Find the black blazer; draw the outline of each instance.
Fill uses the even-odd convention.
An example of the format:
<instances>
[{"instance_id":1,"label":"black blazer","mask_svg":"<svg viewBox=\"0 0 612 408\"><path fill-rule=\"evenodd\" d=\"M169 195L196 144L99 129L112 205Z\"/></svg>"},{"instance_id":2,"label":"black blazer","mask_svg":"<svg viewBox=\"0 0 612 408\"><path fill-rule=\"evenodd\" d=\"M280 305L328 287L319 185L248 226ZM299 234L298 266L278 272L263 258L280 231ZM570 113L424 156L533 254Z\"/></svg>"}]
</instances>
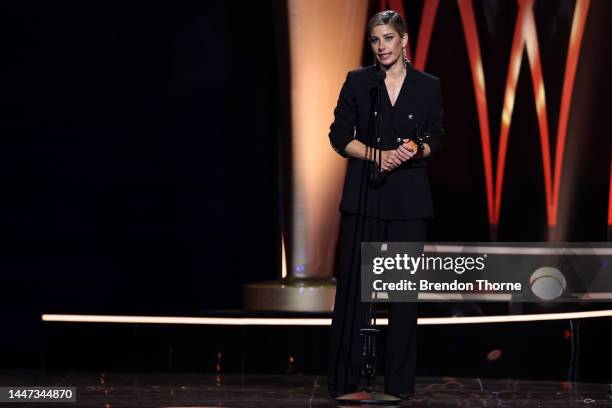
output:
<instances>
[{"instance_id":1,"label":"black blazer","mask_svg":"<svg viewBox=\"0 0 612 408\"><path fill-rule=\"evenodd\" d=\"M406 139L413 136L416 126L430 135L428 142L433 156L442 146L444 133L442 100L439 79L416 69L409 64L407 72L394 107L392 106L386 88L376 76L378 69L376 65L350 71L342 87L334 114L334 120L330 127L329 139L332 146L341 156L348 157L345 152L346 145L355 138L368 145L373 145L369 140L373 126L379 126L380 146L383 150L396 149ZM384 219L398 219L433 218L434 214L427 167L430 158L409 160L396 169L388 173L383 184L378 187L367 180L368 162L350 157L340 206L341 211ZM373 108L377 97L380 91L380 106L375 116Z\"/></svg>"}]
</instances>

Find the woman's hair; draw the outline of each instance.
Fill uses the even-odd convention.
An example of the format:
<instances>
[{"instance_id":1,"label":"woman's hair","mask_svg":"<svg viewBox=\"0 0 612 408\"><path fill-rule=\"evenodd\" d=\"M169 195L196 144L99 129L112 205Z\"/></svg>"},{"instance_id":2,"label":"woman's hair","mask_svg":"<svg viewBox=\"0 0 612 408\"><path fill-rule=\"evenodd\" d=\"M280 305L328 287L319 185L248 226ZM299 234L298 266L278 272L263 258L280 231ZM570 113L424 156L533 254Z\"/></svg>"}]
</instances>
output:
<instances>
[{"instance_id":1,"label":"woman's hair","mask_svg":"<svg viewBox=\"0 0 612 408\"><path fill-rule=\"evenodd\" d=\"M372 30L375 26L381 25L385 25L389 24L402 36L407 32L406 25L402 17L398 12L391 10L385 10L377 13L373 16L370 19L367 26L368 28L368 35Z\"/></svg>"}]
</instances>

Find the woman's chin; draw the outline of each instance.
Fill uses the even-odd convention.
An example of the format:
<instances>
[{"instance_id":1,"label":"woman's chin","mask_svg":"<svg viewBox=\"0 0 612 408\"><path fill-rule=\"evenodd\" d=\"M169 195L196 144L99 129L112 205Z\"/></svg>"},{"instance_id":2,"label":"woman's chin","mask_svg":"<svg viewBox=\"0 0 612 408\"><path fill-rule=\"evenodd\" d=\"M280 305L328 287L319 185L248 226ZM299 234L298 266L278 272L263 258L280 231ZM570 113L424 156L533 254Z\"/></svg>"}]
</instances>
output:
<instances>
[{"instance_id":1,"label":"woman's chin","mask_svg":"<svg viewBox=\"0 0 612 408\"><path fill-rule=\"evenodd\" d=\"M388 68L392 67L396 62L397 64L398 59L392 61L390 60L386 60L380 61L382 60L377 60L378 62L378 64L387 69Z\"/></svg>"}]
</instances>

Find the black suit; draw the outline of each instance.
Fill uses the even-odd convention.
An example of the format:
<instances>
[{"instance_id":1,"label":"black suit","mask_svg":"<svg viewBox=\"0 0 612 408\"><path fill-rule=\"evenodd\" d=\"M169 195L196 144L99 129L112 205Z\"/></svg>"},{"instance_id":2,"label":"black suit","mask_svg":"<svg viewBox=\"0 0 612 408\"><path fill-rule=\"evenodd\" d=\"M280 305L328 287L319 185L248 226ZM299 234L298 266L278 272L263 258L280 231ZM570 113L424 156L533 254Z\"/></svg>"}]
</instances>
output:
<instances>
[{"instance_id":1,"label":"black suit","mask_svg":"<svg viewBox=\"0 0 612 408\"><path fill-rule=\"evenodd\" d=\"M427 234L427 219L434 216L427 171L428 159L409 160L388 174L383 184L378 187L367 182L367 162L350 157L340 207L342 217L338 249L337 290L333 314L328 369L328 388L332 396L357 391L359 379L361 348L360 329L366 325L368 304L360 301L360 243L368 241L407 242L424 242ZM443 135L443 115L439 79L408 66L408 70L395 105L392 106L385 86L376 77L377 67L373 66L349 72L340 94L329 136L333 149L346 158L345 146L355 138L371 146L369 139L373 125L380 128L380 149L387 150L397 148L404 139L411 138L416 125L431 135L428 143L433 154L441 148ZM389 302L389 324L385 348L385 391L395 394L410 394L414 392L416 355L417 303ZM379 99L378 115L373 115L373 105Z\"/></svg>"},{"instance_id":2,"label":"black suit","mask_svg":"<svg viewBox=\"0 0 612 408\"><path fill-rule=\"evenodd\" d=\"M378 188L368 184L367 191L360 189L366 162L350 157L340 207L341 212L358 213L382 219L399 219L432 218L434 214L427 171L428 159L411 160L389 173L383 185ZM442 103L439 80L435 77L417 70L408 65L408 70L395 104L392 108L385 86L381 86L382 92L379 116L381 143L380 147L384 150L396 149L406 139L411 137L416 126L430 134L429 145L433 155L441 148L444 131ZM335 118L330 128L329 138L332 146L342 157L347 157L344 149L355 137L365 144L369 144L368 137L372 114L372 94L375 93L380 83L376 78L377 66L371 66L349 72L341 90L337 106L334 112ZM359 198L361 192L361 204Z\"/></svg>"}]
</instances>

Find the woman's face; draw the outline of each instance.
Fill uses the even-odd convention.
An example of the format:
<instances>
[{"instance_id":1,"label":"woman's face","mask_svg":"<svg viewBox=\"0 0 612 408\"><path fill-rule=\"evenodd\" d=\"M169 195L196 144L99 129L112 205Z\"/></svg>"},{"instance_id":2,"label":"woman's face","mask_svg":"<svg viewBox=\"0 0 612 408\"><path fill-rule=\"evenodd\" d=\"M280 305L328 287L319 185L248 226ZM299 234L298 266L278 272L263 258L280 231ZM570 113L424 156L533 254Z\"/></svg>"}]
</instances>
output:
<instances>
[{"instance_id":1,"label":"woman's face","mask_svg":"<svg viewBox=\"0 0 612 408\"><path fill-rule=\"evenodd\" d=\"M407 33L402 36L390 25L386 24L387 25L378 25L373 28L370 33L370 43L372 51L375 56L378 63L388 67L394 64L402 58L402 50L407 44Z\"/></svg>"}]
</instances>

